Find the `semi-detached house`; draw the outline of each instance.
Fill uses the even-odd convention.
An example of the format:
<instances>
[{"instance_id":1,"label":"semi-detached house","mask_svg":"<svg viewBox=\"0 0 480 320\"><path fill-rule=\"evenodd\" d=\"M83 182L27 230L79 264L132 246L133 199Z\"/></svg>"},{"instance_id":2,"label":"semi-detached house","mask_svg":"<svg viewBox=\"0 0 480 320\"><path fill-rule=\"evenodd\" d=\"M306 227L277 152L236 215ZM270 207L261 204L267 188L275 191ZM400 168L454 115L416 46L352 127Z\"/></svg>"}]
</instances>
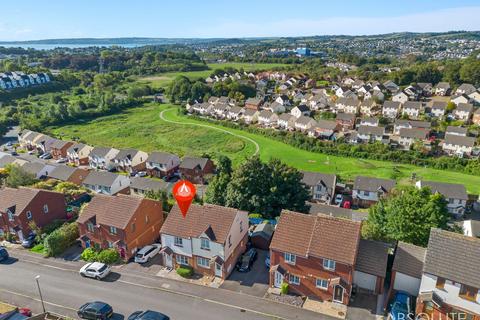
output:
<instances>
[{"instance_id":1,"label":"semi-detached house","mask_svg":"<svg viewBox=\"0 0 480 320\"><path fill-rule=\"evenodd\" d=\"M185 218L181 214L180 209L175 205L170 212L160 232L162 247L161 253L164 267L175 268L182 266L191 266L197 274L226 279L233 270L238 259L245 250L248 239L248 213L240 210L209 204L202 205L192 204Z\"/></svg>"},{"instance_id":2,"label":"semi-detached house","mask_svg":"<svg viewBox=\"0 0 480 320\"><path fill-rule=\"evenodd\" d=\"M179 157L173 154L162 152L153 152L149 154L146 160L146 168L149 175L160 178L167 176L171 176L178 168L180 164L180 160Z\"/></svg>"}]
</instances>

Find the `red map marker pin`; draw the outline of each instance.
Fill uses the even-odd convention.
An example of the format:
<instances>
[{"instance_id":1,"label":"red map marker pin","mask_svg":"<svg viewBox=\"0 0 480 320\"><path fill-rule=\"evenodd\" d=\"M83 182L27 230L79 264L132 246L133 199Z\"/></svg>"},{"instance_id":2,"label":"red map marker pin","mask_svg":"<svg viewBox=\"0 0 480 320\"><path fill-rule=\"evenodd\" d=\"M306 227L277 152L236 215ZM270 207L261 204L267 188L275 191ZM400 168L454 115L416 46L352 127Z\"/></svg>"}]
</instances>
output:
<instances>
[{"instance_id":1,"label":"red map marker pin","mask_svg":"<svg viewBox=\"0 0 480 320\"><path fill-rule=\"evenodd\" d=\"M184 218L185 218L190 205L195 196L196 190L194 185L190 182L186 180L179 180L174 186L172 192L175 198Z\"/></svg>"}]
</instances>

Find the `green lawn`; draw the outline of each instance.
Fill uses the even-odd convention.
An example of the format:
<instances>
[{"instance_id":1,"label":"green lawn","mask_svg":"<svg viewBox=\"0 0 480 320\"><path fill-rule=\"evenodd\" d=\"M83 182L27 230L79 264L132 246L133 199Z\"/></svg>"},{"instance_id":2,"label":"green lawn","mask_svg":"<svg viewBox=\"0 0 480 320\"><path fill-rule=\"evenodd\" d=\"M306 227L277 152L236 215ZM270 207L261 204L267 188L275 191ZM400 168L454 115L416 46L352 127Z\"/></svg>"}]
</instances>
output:
<instances>
[{"instance_id":1,"label":"green lawn","mask_svg":"<svg viewBox=\"0 0 480 320\"><path fill-rule=\"evenodd\" d=\"M40 254L44 254L44 244L42 243L40 243L36 245L30 249L31 252Z\"/></svg>"},{"instance_id":2,"label":"green lawn","mask_svg":"<svg viewBox=\"0 0 480 320\"><path fill-rule=\"evenodd\" d=\"M159 113L163 110L175 108L171 105L155 106L150 104L143 107L129 110L123 114L99 118L90 122L60 127L51 129L52 132L66 139L74 137L79 137L87 143L95 145L112 146L119 148L133 147L141 149L145 151L162 150L176 153L180 155L200 155L205 152L214 155L221 153L230 156L236 165L255 152L255 146L249 141L220 132L216 130L198 126L167 123L159 118ZM411 174L415 172L418 178L437 181L463 183L471 193L480 193L480 177L448 171L430 169L416 166L377 161L331 156L305 151L265 137L239 130L224 127L220 125L207 124L242 136L251 138L259 144L261 159L266 160L275 157L299 169L339 174L342 179L351 180L357 175L365 175L386 178L396 177L401 183L407 183ZM174 109L165 111L164 115L167 120L205 125L205 122L178 115Z\"/></svg>"},{"instance_id":3,"label":"green lawn","mask_svg":"<svg viewBox=\"0 0 480 320\"><path fill-rule=\"evenodd\" d=\"M208 77L215 69L223 69L229 67L238 69L242 68L246 71L270 70L273 68L289 66L285 64L274 63L270 64L266 63L254 63L256 64L248 63L214 63L212 64L208 64L210 70L197 71L181 72L174 72L162 73L155 75L136 78L137 82L147 84L155 88L165 87L172 80L176 77L180 75L186 76L191 79L204 78Z\"/></svg>"}]
</instances>

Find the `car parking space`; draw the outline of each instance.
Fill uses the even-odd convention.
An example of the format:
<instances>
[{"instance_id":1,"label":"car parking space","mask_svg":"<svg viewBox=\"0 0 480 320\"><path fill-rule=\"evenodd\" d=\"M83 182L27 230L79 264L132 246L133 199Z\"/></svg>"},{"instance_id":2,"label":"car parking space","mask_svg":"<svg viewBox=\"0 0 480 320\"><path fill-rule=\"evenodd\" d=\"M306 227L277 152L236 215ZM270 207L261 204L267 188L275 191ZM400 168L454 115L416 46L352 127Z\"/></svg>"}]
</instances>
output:
<instances>
[{"instance_id":1,"label":"car parking space","mask_svg":"<svg viewBox=\"0 0 480 320\"><path fill-rule=\"evenodd\" d=\"M136 263L134 262L130 262L122 266L121 269L124 271L138 272L147 273L151 275L155 275L163 269L163 268L162 264L161 266L162 258L161 254L158 254L155 256L149 261L143 264Z\"/></svg>"},{"instance_id":2,"label":"car parking space","mask_svg":"<svg viewBox=\"0 0 480 320\"><path fill-rule=\"evenodd\" d=\"M257 250L258 254L256 261L254 262L250 271L244 273L240 272L235 269L230 276L220 287L221 288L237 292L253 295L259 297L263 297L268 290L269 276L268 268L265 265L265 259L268 253L266 250Z\"/></svg>"},{"instance_id":3,"label":"car parking space","mask_svg":"<svg viewBox=\"0 0 480 320\"><path fill-rule=\"evenodd\" d=\"M366 320L371 319L373 320L377 318L376 312L377 306L377 296L372 294L358 292L354 298L350 303L347 310L347 319L355 320L358 319L364 319Z\"/></svg>"}]
</instances>

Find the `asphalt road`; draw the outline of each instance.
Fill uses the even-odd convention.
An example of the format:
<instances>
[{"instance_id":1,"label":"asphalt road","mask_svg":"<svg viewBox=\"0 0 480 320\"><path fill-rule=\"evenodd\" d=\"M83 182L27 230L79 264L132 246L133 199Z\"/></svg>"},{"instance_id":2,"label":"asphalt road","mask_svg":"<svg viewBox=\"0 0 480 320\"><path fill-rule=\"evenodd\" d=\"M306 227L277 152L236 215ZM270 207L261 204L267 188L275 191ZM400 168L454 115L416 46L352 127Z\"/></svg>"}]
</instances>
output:
<instances>
[{"instance_id":1,"label":"asphalt road","mask_svg":"<svg viewBox=\"0 0 480 320\"><path fill-rule=\"evenodd\" d=\"M332 319L322 315L272 302L239 294L220 289L213 289L186 283L179 286L183 290L176 290L177 283L168 284L155 278L142 277L126 274L119 269L120 273L113 272L105 281L81 278L78 274L78 268L72 265L68 266L41 258L34 260L17 255L20 260L13 258L7 263L0 263L0 301L31 308L35 314L41 312L41 305L35 279L35 275L40 275L40 284L47 311L54 312L76 318L76 311L83 303L98 300L111 304L115 312L114 319L126 319L133 311L150 309L162 312L174 319L234 319Z\"/></svg>"}]
</instances>

